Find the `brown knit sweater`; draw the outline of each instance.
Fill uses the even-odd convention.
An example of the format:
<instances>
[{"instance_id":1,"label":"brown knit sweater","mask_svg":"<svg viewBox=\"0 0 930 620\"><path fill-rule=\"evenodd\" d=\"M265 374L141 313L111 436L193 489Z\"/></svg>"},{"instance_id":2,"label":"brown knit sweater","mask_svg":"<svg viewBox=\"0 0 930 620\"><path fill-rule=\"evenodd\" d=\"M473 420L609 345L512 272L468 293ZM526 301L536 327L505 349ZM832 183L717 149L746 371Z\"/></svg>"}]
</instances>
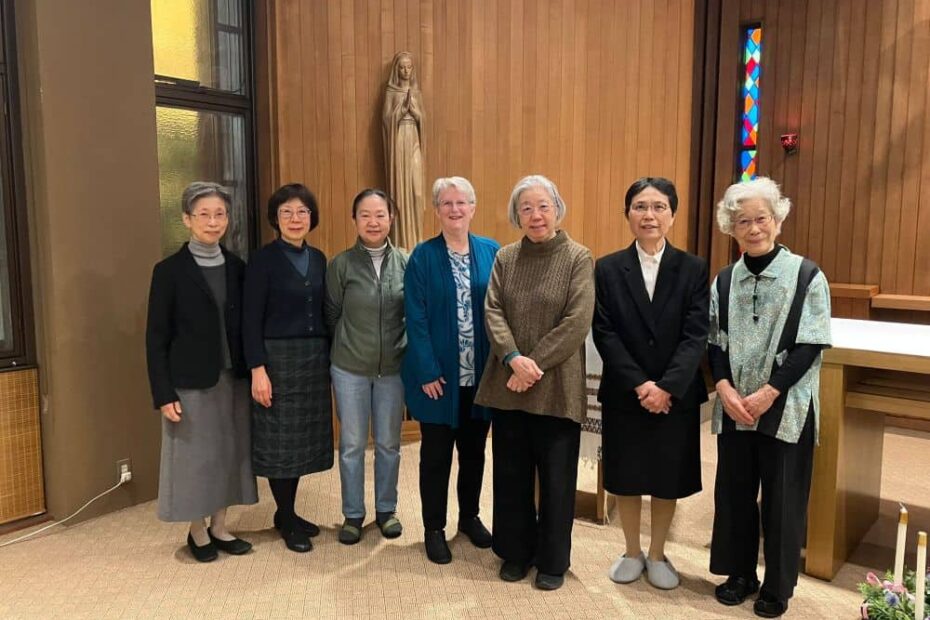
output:
<instances>
[{"instance_id":1,"label":"brown knit sweater","mask_svg":"<svg viewBox=\"0 0 930 620\"><path fill-rule=\"evenodd\" d=\"M495 261L485 301L485 317L492 351L474 401L478 404L505 410L520 410L532 413L567 418L582 423L587 405L584 342L591 325L595 302L592 254L587 248L571 240L565 231L559 231L553 239L538 244L525 238L500 250ZM503 358L515 350L534 360L544 373L543 378L525 393L510 391L505 385L513 371L502 363Z\"/></svg>"}]
</instances>

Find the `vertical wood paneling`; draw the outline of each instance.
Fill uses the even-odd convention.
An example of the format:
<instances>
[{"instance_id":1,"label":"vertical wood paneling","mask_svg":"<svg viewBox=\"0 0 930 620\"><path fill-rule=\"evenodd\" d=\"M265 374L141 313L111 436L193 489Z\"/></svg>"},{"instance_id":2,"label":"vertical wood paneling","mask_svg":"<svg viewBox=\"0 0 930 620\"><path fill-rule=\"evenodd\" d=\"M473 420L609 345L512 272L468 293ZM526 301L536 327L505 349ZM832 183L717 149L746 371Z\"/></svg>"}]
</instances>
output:
<instances>
[{"instance_id":1,"label":"vertical wood paneling","mask_svg":"<svg viewBox=\"0 0 930 620\"><path fill-rule=\"evenodd\" d=\"M599 256L629 244L632 238L622 214L624 191L635 178L646 174L667 176L677 183L682 198L671 242L687 247L688 189L690 170L694 0L582 0L474 0L319 0L267 0L267 10L273 21L269 80L259 91L272 101L266 127L277 127L274 157L262 187L300 180L316 192L321 203L321 223L310 239L330 256L351 244L356 236L350 218L350 200L361 187L384 185L381 119L384 86L393 54L405 49L414 53L426 107L425 153L427 189L435 177L457 174L469 177L475 185L480 205L472 229L506 243L519 237L507 221L506 206L512 186L522 175L539 172L556 181L570 209L564 227ZM430 207L424 214L424 234L438 230Z\"/></svg>"},{"instance_id":2,"label":"vertical wood paneling","mask_svg":"<svg viewBox=\"0 0 930 620\"><path fill-rule=\"evenodd\" d=\"M930 295L930 250L927 243L930 231L930 0L721 0L714 200L734 178L735 113L733 106L740 56L736 48L742 21L761 19L764 25L760 144L760 172L777 180L795 206L783 228L781 240L792 249L817 261L832 281L879 285L883 293ZM727 238L715 231L711 240L712 267L718 269L729 261ZM786 157L778 142L780 134L791 132L800 133L800 152Z\"/></svg>"}]
</instances>

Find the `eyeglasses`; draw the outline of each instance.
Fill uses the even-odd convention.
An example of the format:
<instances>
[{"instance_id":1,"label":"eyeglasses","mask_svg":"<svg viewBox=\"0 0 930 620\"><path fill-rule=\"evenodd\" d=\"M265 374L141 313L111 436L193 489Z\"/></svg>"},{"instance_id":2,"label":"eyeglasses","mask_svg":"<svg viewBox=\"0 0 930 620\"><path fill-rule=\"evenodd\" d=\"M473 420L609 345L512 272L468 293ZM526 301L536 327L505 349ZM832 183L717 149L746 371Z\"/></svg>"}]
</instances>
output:
<instances>
[{"instance_id":1,"label":"eyeglasses","mask_svg":"<svg viewBox=\"0 0 930 620\"><path fill-rule=\"evenodd\" d=\"M542 204L537 207L530 205L523 205L518 208L518 213L524 217L529 217L538 212L540 215L547 215L553 211L553 206L548 204Z\"/></svg>"},{"instance_id":2,"label":"eyeglasses","mask_svg":"<svg viewBox=\"0 0 930 620\"><path fill-rule=\"evenodd\" d=\"M190 215L191 217L205 222L214 221L219 222L223 222L227 220L228 216L227 212L212 213L202 212L194 213Z\"/></svg>"},{"instance_id":3,"label":"eyeglasses","mask_svg":"<svg viewBox=\"0 0 930 620\"><path fill-rule=\"evenodd\" d=\"M651 204L645 203L636 203L631 206L631 210L640 214L644 214L651 210L657 215L662 215L671 209L668 205L661 203L655 203Z\"/></svg>"},{"instance_id":4,"label":"eyeglasses","mask_svg":"<svg viewBox=\"0 0 930 620\"><path fill-rule=\"evenodd\" d=\"M738 218L734 224L736 229L743 230L749 229L753 224L761 228L767 226L773 219L773 215L769 214L756 217L757 218Z\"/></svg>"},{"instance_id":5,"label":"eyeglasses","mask_svg":"<svg viewBox=\"0 0 930 620\"><path fill-rule=\"evenodd\" d=\"M455 207L462 209L466 208L472 203L463 200L459 201L443 201L439 203L439 207L446 210L451 210Z\"/></svg>"},{"instance_id":6,"label":"eyeglasses","mask_svg":"<svg viewBox=\"0 0 930 620\"><path fill-rule=\"evenodd\" d=\"M306 208L299 208L295 211L290 209L279 209L278 214L279 218L286 221L289 221L295 218L300 219L306 219L310 217L310 210Z\"/></svg>"}]
</instances>

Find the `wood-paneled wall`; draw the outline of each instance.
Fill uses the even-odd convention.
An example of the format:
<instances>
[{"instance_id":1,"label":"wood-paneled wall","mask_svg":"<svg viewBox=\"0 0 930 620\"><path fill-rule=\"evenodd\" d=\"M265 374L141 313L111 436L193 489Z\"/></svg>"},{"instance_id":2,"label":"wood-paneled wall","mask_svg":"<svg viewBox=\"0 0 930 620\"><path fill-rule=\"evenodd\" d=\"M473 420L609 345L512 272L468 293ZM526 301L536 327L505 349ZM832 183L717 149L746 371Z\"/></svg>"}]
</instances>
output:
<instances>
[{"instance_id":1,"label":"wood-paneled wall","mask_svg":"<svg viewBox=\"0 0 930 620\"><path fill-rule=\"evenodd\" d=\"M718 199L733 178L740 32L740 23L763 22L761 94L760 173L775 178L795 204L783 229L781 241L797 252L817 260L831 281L879 285L882 293L930 295L930 167L930 0L716 0L719 11L719 70L716 149L713 199ZM712 232L712 265L719 267L728 262L727 238L718 232ZM801 149L795 154L786 156L778 140L782 133L799 133ZM701 200L702 212L709 206Z\"/></svg>"},{"instance_id":2,"label":"wood-paneled wall","mask_svg":"<svg viewBox=\"0 0 930 620\"><path fill-rule=\"evenodd\" d=\"M426 106L425 150L427 186L438 176L464 175L475 184L479 204L473 230L505 242L519 238L506 219L506 206L513 184L524 174L541 173L554 179L569 206L565 229L600 256L629 243L632 239L622 214L624 192L634 179L645 174L666 176L677 182L682 201L671 241L681 247L687 246L693 71L693 0L351 0L264 0L258 4L259 81L260 119L261 186L266 196L277 183L303 181L318 195L322 211L321 224L310 239L331 256L355 241L350 216L350 200L363 187L384 185L380 113L390 61L397 50L413 51ZM437 232L431 207L424 215L425 235Z\"/></svg>"}]
</instances>

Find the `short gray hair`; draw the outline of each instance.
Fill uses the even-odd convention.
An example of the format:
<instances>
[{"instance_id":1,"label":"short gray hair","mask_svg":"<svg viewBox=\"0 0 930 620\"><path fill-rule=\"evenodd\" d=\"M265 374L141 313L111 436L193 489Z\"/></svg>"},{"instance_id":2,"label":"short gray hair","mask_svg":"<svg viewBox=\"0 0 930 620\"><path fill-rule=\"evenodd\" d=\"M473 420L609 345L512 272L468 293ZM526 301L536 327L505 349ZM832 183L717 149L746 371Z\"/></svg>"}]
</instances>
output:
<instances>
[{"instance_id":1,"label":"short gray hair","mask_svg":"<svg viewBox=\"0 0 930 620\"><path fill-rule=\"evenodd\" d=\"M432 199L434 208L439 206L439 196L445 191L450 188L455 188L465 193L467 200L469 204L476 204L476 196L474 188L469 180L464 177L456 176L450 177L441 177L436 179L432 188Z\"/></svg>"},{"instance_id":2,"label":"short gray hair","mask_svg":"<svg viewBox=\"0 0 930 620\"><path fill-rule=\"evenodd\" d=\"M787 197L783 196L777 183L768 177L758 177L752 180L736 183L729 186L717 206L716 217L719 229L726 234L731 234L734 227L734 221L741 209L741 203L753 199L760 199L767 203L771 211L776 224L781 224L787 217L791 208L791 202Z\"/></svg>"},{"instance_id":3,"label":"short gray hair","mask_svg":"<svg viewBox=\"0 0 930 620\"><path fill-rule=\"evenodd\" d=\"M231 194L227 188L215 182L199 181L194 181L189 184L183 192L181 202L182 212L188 215L192 214L194 204L199 200L206 197L215 196L220 197L224 202L228 211L231 210L232 200Z\"/></svg>"},{"instance_id":4,"label":"short gray hair","mask_svg":"<svg viewBox=\"0 0 930 620\"><path fill-rule=\"evenodd\" d=\"M567 208L554 182L542 175L536 174L523 177L515 186L512 192L509 205L509 219L512 225L518 229L521 227L519 216L519 202L520 196L523 192L533 188L539 187L547 191L552 199L556 210L556 223L561 222L566 213Z\"/></svg>"}]
</instances>

